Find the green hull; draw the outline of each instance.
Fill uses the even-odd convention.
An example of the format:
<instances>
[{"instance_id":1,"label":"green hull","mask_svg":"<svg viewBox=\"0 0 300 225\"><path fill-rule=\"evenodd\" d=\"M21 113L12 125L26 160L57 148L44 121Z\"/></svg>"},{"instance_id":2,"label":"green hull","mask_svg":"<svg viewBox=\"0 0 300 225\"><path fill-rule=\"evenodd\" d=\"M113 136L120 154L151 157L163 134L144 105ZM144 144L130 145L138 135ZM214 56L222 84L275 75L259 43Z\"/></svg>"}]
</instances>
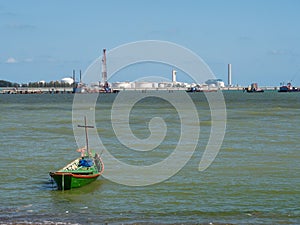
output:
<instances>
[{"instance_id":1,"label":"green hull","mask_svg":"<svg viewBox=\"0 0 300 225\"><path fill-rule=\"evenodd\" d=\"M78 188L86 185L94 181L101 175L104 170L104 166L98 154L94 154L96 155L92 158L93 157L85 157L85 159L93 161L93 165L89 166L81 166L79 161L83 158L79 158L75 160L63 168L55 172L50 172L49 175L53 178L56 183L59 190L68 190L74 188Z\"/></svg>"},{"instance_id":2,"label":"green hull","mask_svg":"<svg viewBox=\"0 0 300 225\"><path fill-rule=\"evenodd\" d=\"M60 190L68 190L74 188L78 188L86 185L96 180L100 175L100 173L92 175L80 175L80 177L77 176L71 173L57 172L55 173L50 173L50 176L53 178L57 185L57 188Z\"/></svg>"}]
</instances>

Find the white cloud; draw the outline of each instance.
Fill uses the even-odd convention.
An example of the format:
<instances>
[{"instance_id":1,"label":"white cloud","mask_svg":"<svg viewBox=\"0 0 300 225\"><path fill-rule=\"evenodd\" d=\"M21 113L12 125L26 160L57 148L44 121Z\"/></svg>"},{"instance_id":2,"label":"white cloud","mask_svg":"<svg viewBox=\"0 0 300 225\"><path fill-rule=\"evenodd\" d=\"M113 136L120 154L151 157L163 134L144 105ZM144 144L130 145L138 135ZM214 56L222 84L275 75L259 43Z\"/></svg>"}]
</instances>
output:
<instances>
[{"instance_id":1,"label":"white cloud","mask_svg":"<svg viewBox=\"0 0 300 225\"><path fill-rule=\"evenodd\" d=\"M9 57L6 61L6 63L17 63L17 60L15 58L11 57Z\"/></svg>"}]
</instances>

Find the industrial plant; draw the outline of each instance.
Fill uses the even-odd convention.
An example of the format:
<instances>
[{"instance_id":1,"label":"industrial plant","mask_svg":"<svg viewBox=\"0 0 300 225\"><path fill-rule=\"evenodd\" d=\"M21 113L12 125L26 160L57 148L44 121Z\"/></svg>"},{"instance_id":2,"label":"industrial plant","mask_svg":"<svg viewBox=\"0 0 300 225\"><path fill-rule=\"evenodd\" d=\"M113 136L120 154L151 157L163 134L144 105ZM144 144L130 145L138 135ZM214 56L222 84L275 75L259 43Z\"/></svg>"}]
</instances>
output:
<instances>
[{"instance_id":1,"label":"industrial plant","mask_svg":"<svg viewBox=\"0 0 300 225\"><path fill-rule=\"evenodd\" d=\"M170 74L170 80L166 78L166 81L145 81L147 80L139 81L124 81L108 83L107 76L106 49L103 49L102 64L102 73L101 82L96 82L89 85L89 86L81 82L81 75L79 82L75 84L74 91L76 93L85 93L104 92L108 93L112 92L116 92L128 90L184 90L192 92L195 91L202 91L217 90L222 89L226 87L224 82L220 79L208 79L205 83L201 84L181 82L177 80L177 70L173 69ZM228 64L228 87L232 87L231 80L231 64ZM75 80L74 73L73 71L73 80Z\"/></svg>"},{"instance_id":2,"label":"industrial plant","mask_svg":"<svg viewBox=\"0 0 300 225\"><path fill-rule=\"evenodd\" d=\"M228 82L226 86L222 79L210 79L201 84L181 82L177 80L177 72L174 68L170 72L170 79L166 79L163 81L151 81L147 80L125 81L115 82L109 83L107 76L107 66L106 49L103 49L101 63L101 75L100 80L90 84L85 84L82 80L82 74L80 69L79 74L79 80L76 82L75 71L73 69L73 76L62 78L61 81L49 82L54 84L51 88L49 84L44 81L35 82L34 85L13 87L0 90L1 93L116 93L121 91L134 90L138 91L155 90L162 90L173 91L178 90L190 92L200 92L224 90L243 90L243 87L233 86L232 83L231 64L228 64Z\"/></svg>"}]
</instances>

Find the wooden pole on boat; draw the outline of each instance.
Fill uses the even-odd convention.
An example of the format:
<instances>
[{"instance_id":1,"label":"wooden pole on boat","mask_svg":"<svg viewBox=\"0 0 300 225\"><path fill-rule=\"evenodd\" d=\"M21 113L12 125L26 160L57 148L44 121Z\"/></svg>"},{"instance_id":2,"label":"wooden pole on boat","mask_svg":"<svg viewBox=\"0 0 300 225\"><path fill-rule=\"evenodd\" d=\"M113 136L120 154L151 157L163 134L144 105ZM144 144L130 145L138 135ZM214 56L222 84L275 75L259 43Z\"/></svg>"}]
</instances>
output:
<instances>
[{"instance_id":1,"label":"wooden pole on boat","mask_svg":"<svg viewBox=\"0 0 300 225\"><path fill-rule=\"evenodd\" d=\"M64 192L64 172L62 175L62 189Z\"/></svg>"},{"instance_id":2,"label":"wooden pole on boat","mask_svg":"<svg viewBox=\"0 0 300 225\"><path fill-rule=\"evenodd\" d=\"M88 126L86 120L86 115L84 118L84 125L78 125L78 127L84 127L85 128L86 142L87 151L89 155L90 157L91 155L91 153L89 149L88 140L88 136L87 129L90 128L94 128L94 126Z\"/></svg>"}]
</instances>

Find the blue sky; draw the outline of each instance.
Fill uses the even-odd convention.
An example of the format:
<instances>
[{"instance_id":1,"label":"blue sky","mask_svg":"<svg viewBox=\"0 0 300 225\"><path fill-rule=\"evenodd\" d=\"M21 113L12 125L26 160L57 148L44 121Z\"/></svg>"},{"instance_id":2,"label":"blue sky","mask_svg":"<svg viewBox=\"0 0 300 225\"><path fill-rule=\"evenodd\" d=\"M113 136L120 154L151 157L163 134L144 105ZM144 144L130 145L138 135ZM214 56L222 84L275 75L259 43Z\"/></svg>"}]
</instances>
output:
<instances>
[{"instance_id":1,"label":"blue sky","mask_svg":"<svg viewBox=\"0 0 300 225\"><path fill-rule=\"evenodd\" d=\"M158 40L169 41L185 47L196 53L206 62L217 78L227 81L227 64L232 63L232 84L247 85L253 82L257 82L261 85L275 85L292 80L294 85L300 86L300 1L294 0L209 0L205 1L197 0L193 1L189 0L182 1L170 0L142 0L138 1L130 0L92 0L86 1L80 0L53 0L49 1L31 0L0 0L0 79L21 83L43 80L59 80L64 77L72 75L72 70L83 71L98 57L102 54L102 48L112 49L125 43L144 40ZM132 72L126 75L126 80L134 79L134 70L128 70ZM182 77L178 73L178 80L184 81ZM161 74L162 70L155 73Z\"/></svg>"}]
</instances>

